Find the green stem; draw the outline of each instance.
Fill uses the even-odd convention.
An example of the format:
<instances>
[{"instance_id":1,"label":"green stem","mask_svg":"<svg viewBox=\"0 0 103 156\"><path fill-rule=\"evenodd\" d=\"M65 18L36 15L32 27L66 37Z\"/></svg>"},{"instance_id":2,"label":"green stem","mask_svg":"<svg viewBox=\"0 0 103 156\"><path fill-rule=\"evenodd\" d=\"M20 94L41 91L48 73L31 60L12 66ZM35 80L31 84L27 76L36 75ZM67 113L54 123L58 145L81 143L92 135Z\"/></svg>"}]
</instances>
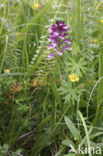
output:
<instances>
[{"instance_id":1,"label":"green stem","mask_svg":"<svg viewBox=\"0 0 103 156\"><path fill-rule=\"evenodd\" d=\"M8 41L8 35L6 35L6 40L4 52L2 60L0 70L0 74L2 71L5 60L6 53L7 49Z\"/></svg>"},{"instance_id":2,"label":"green stem","mask_svg":"<svg viewBox=\"0 0 103 156\"><path fill-rule=\"evenodd\" d=\"M100 108L103 101L103 80L102 78L98 86L97 100L97 104L96 115L94 122L96 122L98 117L99 111ZM100 52L99 57L99 78L103 77L103 48Z\"/></svg>"},{"instance_id":3,"label":"green stem","mask_svg":"<svg viewBox=\"0 0 103 156\"><path fill-rule=\"evenodd\" d=\"M46 138L44 144L41 145L41 146L35 154L35 156L39 155L38 154L42 149L45 145L45 144L52 136L55 132L57 128L61 122L68 111L68 110L70 106L69 104L68 104L61 117L58 122L53 129L49 135L47 139Z\"/></svg>"},{"instance_id":4,"label":"green stem","mask_svg":"<svg viewBox=\"0 0 103 156\"><path fill-rule=\"evenodd\" d=\"M4 10L3 19L0 31L0 35L2 33L3 25L4 27L4 22L6 14L6 0L5 0L4 5Z\"/></svg>"},{"instance_id":5,"label":"green stem","mask_svg":"<svg viewBox=\"0 0 103 156\"><path fill-rule=\"evenodd\" d=\"M80 9L81 8L80 5L81 5L80 0L72 0L72 9L73 7L72 12L73 15L72 18L73 16L72 20L72 24L73 34L74 38L78 45L80 42L80 32L81 26L80 13L81 12Z\"/></svg>"}]
</instances>

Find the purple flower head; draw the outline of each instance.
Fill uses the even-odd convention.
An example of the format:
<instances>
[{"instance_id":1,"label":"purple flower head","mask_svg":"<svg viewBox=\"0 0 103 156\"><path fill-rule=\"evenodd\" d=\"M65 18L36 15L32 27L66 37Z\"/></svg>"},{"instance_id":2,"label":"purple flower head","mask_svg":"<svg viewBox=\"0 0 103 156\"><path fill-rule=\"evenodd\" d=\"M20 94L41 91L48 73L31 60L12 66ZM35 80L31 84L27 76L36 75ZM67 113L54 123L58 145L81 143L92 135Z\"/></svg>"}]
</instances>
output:
<instances>
[{"instance_id":1,"label":"purple flower head","mask_svg":"<svg viewBox=\"0 0 103 156\"><path fill-rule=\"evenodd\" d=\"M63 50L71 50L70 45L71 43L69 39L68 38L68 33L69 27L63 23L65 22L63 21L56 21L56 25L53 24L49 30L50 33L48 41L51 43L48 45L48 49L52 49L53 50L54 48L54 52L58 52L55 54L61 55L63 54ZM49 58L53 58L55 55L50 53L48 57Z\"/></svg>"},{"instance_id":2,"label":"purple flower head","mask_svg":"<svg viewBox=\"0 0 103 156\"><path fill-rule=\"evenodd\" d=\"M48 58L49 60L55 57L54 54L50 53L48 56Z\"/></svg>"},{"instance_id":3,"label":"purple flower head","mask_svg":"<svg viewBox=\"0 0 103 156\"><path fill-rule=\"evenodd\" d=\"M60 56L64 53L62 52L64 51L61 50L57 51L58 55L60 55Z\"/></svg>"}]
</instances>

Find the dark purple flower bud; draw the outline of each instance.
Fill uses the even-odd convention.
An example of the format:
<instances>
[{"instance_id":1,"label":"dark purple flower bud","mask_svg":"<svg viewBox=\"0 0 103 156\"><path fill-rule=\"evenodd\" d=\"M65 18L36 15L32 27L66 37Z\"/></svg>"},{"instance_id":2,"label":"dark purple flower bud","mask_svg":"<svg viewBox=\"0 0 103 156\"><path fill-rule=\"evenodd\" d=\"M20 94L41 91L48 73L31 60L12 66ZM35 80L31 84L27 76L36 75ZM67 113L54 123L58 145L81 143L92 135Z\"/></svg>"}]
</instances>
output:
<instances>
[{"instance_id":1,"label":"dark purple flower bud","mask_svg":"<svg viewBox=\"0 0 103 156\"><path fill-rule=\"evenodd\" d=\"M50 37L56 37L60 35L60 32L58 30L52 33L50 33Z\"/></svg>"},{"instance_id":2,"label":"dark purple flower bud","mask_svg":"<svg viewBox=\"0 0 103 156\"><path fill-rule=\"evenodd\" d=\"M48 49L51 49L55 48L56 45L54 44L49 44L48 47Z\"/></svg>"},{"instance_id":3,"label":"dark purple flower bud","mask_svg":"<svg viewBox=\"0 0 103 156\"><path fill-rule=\"evenodd\" d=\"M66 39L62 42L66 43L71 44L70 39Z\"/></svg>"},{"instance_id":4,"label":"dark purple flower bud","mask_svg":"<svg viewBox=\"0 0 103 156\"><path fill-rule=\"evenodd\" d=\"M54 36L59 36L60 34L60 30L59 32L58 30L54 32Z\"/></svg>"},{"instance_id":5,"label":"dark purple flower bud","mask_svg":"<svg viewBox=\"0 0 103 156\"><path fill-rule=\"evenodd\" d=\"M63 48L65 49L69 49L70 47L70 45L67 45Z\"/></svg>"},{"instance_id":6,"label":"dark purple flower bud","mask_svg":"<svg viewBox=\"0 0 103 156\"><path fill-rule=\"evenodd\" d=\"M57 26L54 25L53 24L49 30L50 33L56 31L57 30Z\"/></svg>"},{"instance_id":7,"label":"dark purple flower bud","mask_svg":"<svg viewBox=\"0 0 103 156\"><path fill-rule=\"evenodd\" d=\"M54 33L50 33L50 38L53 37L54 37Z\"/></svg>"},{"instance_id":8,"label":"dark purple flower bud","mask_svg":"<svg viewBox=\"0 0 103 156\"><path fill-rule=\"evenodd\" d=\"M59 35L59 38L62 40L67 37L68 37L68 34L66 33Z\"/></svg>"},{"instance_id":9,"label":"dark purple flower bud","mask_svg":"<svg viewBox=\"0 0 103 156\"><path fill-rule=\"evenodd\" d=\"M68 35L69 34L65 33L61 36L66 37L68 37Z\"/></svg>"},{"instance_id":10,"label":"dark purple flower bud","mask_svg":"<svg viewBox=\"0 0 103 156\"><path fill-rule=\"evenodd\" d=\"M63 26L64 22L65 21L56 21L57 25L59 28Z\"/></svg>"},{"instance_id":11,"label":"dark purple flower bud","mask_svg":"<svg viewBox=\"0 0 103 156\"><path fill-rule=\"evenodd\" d=\"M69 27L65 25L62 26L63 31L68 31L69 29Z\"/></svg>"},{"instance_id":12,"label":"dark purple flower bud","mask_svg":"<svg viewBox=\"0 0 103 156\"><path fill-rule=\"evenodd\" d=\"M58 38L56 37L51 37L47 40L50 42L53 42L58 41Z\"/></svg>"},{"instance_id":13,"label":"dark purple flower bud","mask_svg":"<svg viewBox=\"0 0 103 156\"><path fill-rule=\"evenodd\" d=\"M72 50L72 48L70 48L70 43L69 45L67 45L63 48L67 50Z\"/></svg>"}]
</instances>

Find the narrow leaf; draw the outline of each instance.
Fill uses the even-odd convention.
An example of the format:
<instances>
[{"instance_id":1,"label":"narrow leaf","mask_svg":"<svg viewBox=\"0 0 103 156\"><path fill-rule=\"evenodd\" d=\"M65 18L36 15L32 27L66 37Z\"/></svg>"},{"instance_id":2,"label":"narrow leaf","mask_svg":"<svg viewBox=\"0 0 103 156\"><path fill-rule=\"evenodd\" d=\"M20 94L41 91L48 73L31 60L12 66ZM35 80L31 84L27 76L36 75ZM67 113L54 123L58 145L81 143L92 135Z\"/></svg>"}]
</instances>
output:
<instances>
[{"instance_id":1,"label":"narrow leaf","mask_svg":"<svg viewBox=\"0 0 103 156\"><path fill-rule=\"evenodd\" d=\"M65 116L64 121L65 119L66 124L73 136L75 140L78 140L79 138L79 133L77 129L73 123L69 118Z\"/></svg>"}]
</instances>

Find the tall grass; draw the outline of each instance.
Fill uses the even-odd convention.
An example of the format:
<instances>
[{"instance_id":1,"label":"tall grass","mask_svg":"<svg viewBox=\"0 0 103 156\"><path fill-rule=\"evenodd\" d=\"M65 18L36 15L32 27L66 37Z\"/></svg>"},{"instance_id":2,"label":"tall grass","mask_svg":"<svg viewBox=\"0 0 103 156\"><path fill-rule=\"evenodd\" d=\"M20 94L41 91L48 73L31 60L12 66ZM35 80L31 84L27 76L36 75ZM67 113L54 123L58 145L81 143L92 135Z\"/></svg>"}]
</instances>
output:
<instances>
[{"instance_id":1,"label":"tall grass","mask_svg":"<svg viewBox=\"0 0 103 156\"><path fill-rule=\"evenodd\" d=\"M19 155L32 156L43 156L56 155L65 156L68 152L68 147L63 145L61 140L68 140L75 144L75 148L77 148L79 143L82 146L86 144L90 147L92 143L96 145L102 143L101 134L102 136L102 116L103 108L102 106L103 100L102 96L103 92L103 79L101 79L103 75L103 47L102 39L103 37L102 29L103 23L99 21L103 18L101 14L103 8L101 2L96 1L70 0L61 1L53 0L28 1L26 0L18 2L10 0L6 1L1 0L0 5L0 85L0 119L1 117L0 126L0 153L3 156L9 155L13 156L19 149ZM51 25L56 23L57 20L62 20L70 27L70 31L68 32L70 40L72 43L72 51L65 51L63 56L49 60L47 57L49 52L48 49L48 45L49 29ZM79 77L79 81L74 83L70 81L69 75L73 74L72 71ZM68 132L65 121L65 115L70 119L71 127L68 126L70 131ZM72 134L72 128L76 129L79 134L76 139L76 141ZM33 6L36 2L40 4L40 8L36 10ZM88 119L86 116L86 111L87 109ZM2 154L4 146L6 148ZM5 71L9 69L9 73ZM96 88L92 88L95 84ZM59 90L61 90L61 95L59 91Z\"/></svg>"}]
</instances>

